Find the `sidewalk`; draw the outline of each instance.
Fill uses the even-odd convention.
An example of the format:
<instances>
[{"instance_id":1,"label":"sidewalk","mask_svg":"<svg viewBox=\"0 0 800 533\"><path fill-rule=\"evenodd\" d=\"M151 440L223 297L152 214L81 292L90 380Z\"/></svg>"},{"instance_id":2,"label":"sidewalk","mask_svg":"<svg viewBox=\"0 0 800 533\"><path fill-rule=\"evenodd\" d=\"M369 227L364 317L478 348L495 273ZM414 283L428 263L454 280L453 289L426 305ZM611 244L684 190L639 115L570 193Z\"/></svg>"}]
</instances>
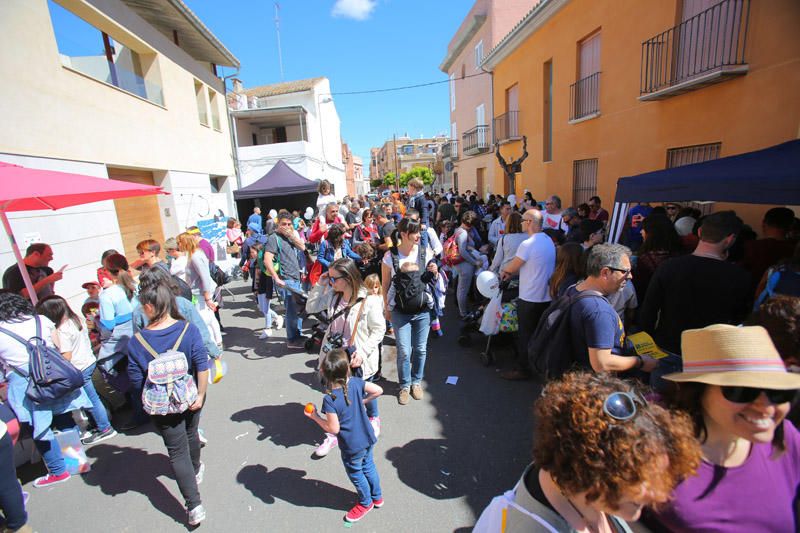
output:
<instances>
[{"instance_id":1,"label":"sidewalk","mask_svg":"<svg viewBox=\"0 0 800 533\"><path fill-rule=\"evenodd\" d=\"M207 471L200 491L209 517L202 525L203 531L337 531L343 527L342 517L355 500L355 491L347 479L336 448L324 459L315 459L311 453L324 436L317 426L303 416L303 405L309 401L321 406L322 393L317 390L316 355L286 350L283 329L266 342L256 339L264 320L243 282L230 284L235 300L228 295L222 313L229 373L219 384L210 386L201 424L209 443L202 452ZM492 497L512 487L530 459L531 428L530 407L536 393L529 382L511 383L498 379L493 368L483 368L478 359L482 342L476 334L474 349L457 346L458 326L447 319L442 326L446 336L429 340L425 399L398 406L393 346L383 350L384 396L379 399L382 432L374 451L386 503L352 527L364 531L470 531L479 513ZM185 531L185 512L161 439L146 426L145 430L121 436L88 448L93 471L62 484L45 490L33 489L28 479L23 488L32 494L29 504L30 522L38 532ZM457 385L444 384L448 376L459 376Z\"/></svg>"}]
</instances>

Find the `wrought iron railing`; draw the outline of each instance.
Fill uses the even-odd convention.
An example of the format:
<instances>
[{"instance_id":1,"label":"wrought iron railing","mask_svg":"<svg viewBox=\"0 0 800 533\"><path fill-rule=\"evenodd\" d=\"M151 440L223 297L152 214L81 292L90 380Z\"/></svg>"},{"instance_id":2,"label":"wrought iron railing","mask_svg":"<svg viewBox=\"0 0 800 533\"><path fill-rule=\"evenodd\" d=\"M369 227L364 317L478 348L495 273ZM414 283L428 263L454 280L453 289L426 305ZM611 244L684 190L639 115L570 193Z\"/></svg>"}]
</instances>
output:
<instances>
[{"instance_id":1,"label":"wrought iron railing","mask_svg":"<svg viewBox=\"0 0 800 533\"><path fill-rule=\"evenodd\" d=\"M600 72L597 72L576 82L570 86L570 120L575 120L599 113L599 88Z\"/></svg>"},{"instance_id":2,"label":"wrought iron railing","mask_svg":"<svg viewBox=\"0 0 800 533\"><path fill-rule=\"evenodd\" d=\"M493 122L493 129L496 142L519 138L519 111L509 111L495 118Z\"/></svg>"},{"instance_id":3,"label":"wrought iron railing","mask_svg":"<svg viewBox=\"0 0 800 533\"><path fill-rule=\"evenodd\" d=\"M478 125L462 134L463 148L463 153L468 155L490 151L490 127L487 125Z\"/></svg>"},{"instance_id":4,"label":"wrought iron railing","mask_svg":"<svg viewBox=\"0 0 800 533\"><path fill-rule=\"evenodd\" d=\"M445 159L458 160L458 139L451 139L442 145L442 158Z\"/></svg>"},{"instance_id":5,"label":"wrought iron railing","mask_svg":"<svg viewBox=\"0 0 800 533\"><path fill-rule=\"evenodd\" d=\"M640 94L645 95L673 86L710 72L731 67L746 65L745 50L749 19L750 0L725 0L642 43L642 48Z\"/></svg>"}]
</instances>

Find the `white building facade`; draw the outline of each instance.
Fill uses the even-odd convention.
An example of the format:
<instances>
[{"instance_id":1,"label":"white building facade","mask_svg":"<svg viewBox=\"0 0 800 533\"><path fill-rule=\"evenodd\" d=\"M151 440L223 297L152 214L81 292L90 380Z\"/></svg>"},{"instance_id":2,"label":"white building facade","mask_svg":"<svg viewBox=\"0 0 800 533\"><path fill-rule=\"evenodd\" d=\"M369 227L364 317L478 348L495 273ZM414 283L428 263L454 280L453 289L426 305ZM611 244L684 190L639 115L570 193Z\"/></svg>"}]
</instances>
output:
<instances>
[{"instance_id":1,"label":"white building facade","mask_svg":"<svg viewBox=\"0 0 800 533\"><path fill-rule=\"evenodd\" d=\"M262 178L280 159L304 177L315 180L327 179L334 185L335 195L340 199L347 194L344 162L342 158L340 123L327 78L319 77L244 89L238 80L234 80L234 90L227 97L233 123L237 148L237 156L242 188Z\"/></svg>"},{"instance_id":2,"label":"white building facade","mask_svg":"<svg viewBox=\"0 0 800 533\"><path fill-rule=\"evenodd\" d=\"M223 80L215 74L218 66L239 67L238 61L180 0L5 0L0 3L0 48L13 52L0 55L0 77L14 82L0 84L0 100L5 127L0 130L0 160L24 166L162 186L170 195L98 202L61 210L11 213L9 219L21 248L35 241L50 243L54 252L53 268L69 265L55 291L76 304L86 296L80 285L95 278L102 252L113 248L135 260L135 243L150 237L161 242L202 221L233 212L232 191L236 186L231 138L225 104ZM16 261L5 238L0 244L0 272Z\"/></svg>"}]
</instances>

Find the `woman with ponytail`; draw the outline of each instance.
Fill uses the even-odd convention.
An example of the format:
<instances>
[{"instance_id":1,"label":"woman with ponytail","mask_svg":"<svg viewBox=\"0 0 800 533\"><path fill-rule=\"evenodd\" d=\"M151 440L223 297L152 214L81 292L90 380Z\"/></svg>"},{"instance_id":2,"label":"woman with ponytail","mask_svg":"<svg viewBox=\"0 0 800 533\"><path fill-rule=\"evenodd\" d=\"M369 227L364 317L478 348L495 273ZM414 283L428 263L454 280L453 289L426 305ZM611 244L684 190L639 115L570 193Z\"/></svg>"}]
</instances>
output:
<instances>
[{"instance_id":1,"label":"woman with ponytail","mask_svg":"<svg viewBox=\"0 0 800 533\"><path fill-rule=\"evenodd\" d=\"M112 254L105 258L104 266L112 281L112 285L105 289L99 296L100 309L101 345L98 355L98 365L106 375L116 376L115 365L127 355L127 345L133 334L133 308L138 304L135 299L136 286L129 270L129 265L125 257L120 254Z\"/></svg>"}]
</instances>

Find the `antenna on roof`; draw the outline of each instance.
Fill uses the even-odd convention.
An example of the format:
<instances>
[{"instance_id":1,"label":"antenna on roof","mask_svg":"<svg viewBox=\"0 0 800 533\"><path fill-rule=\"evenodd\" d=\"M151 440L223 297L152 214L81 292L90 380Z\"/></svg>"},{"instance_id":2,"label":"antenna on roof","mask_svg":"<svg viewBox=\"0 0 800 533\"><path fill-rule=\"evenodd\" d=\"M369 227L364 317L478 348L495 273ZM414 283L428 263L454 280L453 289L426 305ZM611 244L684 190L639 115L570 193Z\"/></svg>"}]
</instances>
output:
<instances>
[{"instance_id":1,"label":"antenna on roof","mask_svg":"<svg viewBox=\"0 0 800 533\"><path fill-rule=\"evenodd\" d=\"M280 76L281 81L284 81L284 74L282 60L282 56L280 36L279 20L279 6L278 2L274 2L275 10L275 18L274 18L276 30L278 58L279 62Z\"/></svg>"}]
</instances>

